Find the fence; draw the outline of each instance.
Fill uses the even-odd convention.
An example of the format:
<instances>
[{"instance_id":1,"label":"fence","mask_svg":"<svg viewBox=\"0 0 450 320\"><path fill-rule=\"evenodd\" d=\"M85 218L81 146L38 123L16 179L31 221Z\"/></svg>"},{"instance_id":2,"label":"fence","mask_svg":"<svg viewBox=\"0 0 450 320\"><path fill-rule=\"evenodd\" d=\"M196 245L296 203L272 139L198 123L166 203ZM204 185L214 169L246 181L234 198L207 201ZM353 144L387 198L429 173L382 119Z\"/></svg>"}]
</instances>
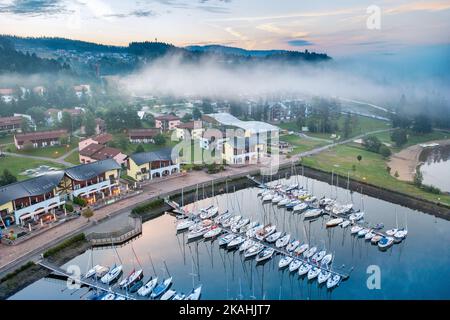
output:
<instances>
[{"instance_id":1,"label":"fence","mask_svg":"<svg viewBox=\"0 0 450 320\"><path fill-rule=\"evenodd\" d=\"M92 246L106 246L114 244L115 245L119 245L128 241L138 236L142 233L142 217L130 217L131 223L123 228L116 231L103 233L91 233L86 237L90 242Z\"/></svg>"}]
</instances>

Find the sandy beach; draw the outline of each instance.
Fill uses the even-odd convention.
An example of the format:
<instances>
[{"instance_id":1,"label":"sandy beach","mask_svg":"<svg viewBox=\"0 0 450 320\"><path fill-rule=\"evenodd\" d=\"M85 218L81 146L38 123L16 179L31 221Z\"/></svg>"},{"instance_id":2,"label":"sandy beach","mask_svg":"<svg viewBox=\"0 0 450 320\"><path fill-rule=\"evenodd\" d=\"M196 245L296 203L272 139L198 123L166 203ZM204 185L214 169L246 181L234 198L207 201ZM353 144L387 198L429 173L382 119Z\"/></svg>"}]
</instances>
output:
<instances>
[{"instance_id":1,"label":"sandy beach","mask_svg":"<svg viewBox=\"0 0 450 320\"><path fill-rule=\"evenodd\" d=\"M417 144L404 149L399 152L392 155L389 160L388 165L391 169L391 175L394 176L397 171L399 175L398 179L404 181L413 181L413 180L415 174L416 168L420 163L420 155L424 149L421 144ZM436 143L442 146L450 144L450 139L445 140L440 140L430 141L425 144L431 144Z\"/></svg>"}]
</instances>

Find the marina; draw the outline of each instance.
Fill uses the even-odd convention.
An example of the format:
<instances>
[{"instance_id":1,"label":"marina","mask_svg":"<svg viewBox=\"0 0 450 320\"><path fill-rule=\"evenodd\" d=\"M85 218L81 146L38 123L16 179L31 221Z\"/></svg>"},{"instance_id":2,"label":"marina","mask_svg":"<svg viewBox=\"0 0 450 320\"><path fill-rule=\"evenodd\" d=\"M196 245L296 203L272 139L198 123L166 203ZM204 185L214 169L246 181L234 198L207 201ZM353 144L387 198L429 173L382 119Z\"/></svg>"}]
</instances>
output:
<instances>
[{"instance_id":1,"label":"marina","mask_svg":"<svg viewBox=\"0 0 450 320\"><path fill-rule=\"evenodd\" d=\"M142 224L142 235L131 243L141 261L144 275L143 284L148 283L150 274L160 282L169 277L163 264L167 263L173 283L170 289L178 292L171 297L179 299L201 285L201 299L273 299L348 299L355 294L362 298L373 299L398 297L398 292L382 290L370 290L366 287L367 269L369 265L379 265L383 273L382 283L388 287L400 289L404 269L415 274L413 282L428 287L438 288L436 292L427 291L427 297L449 295L449 289L435 277L428 278L426 283L420 279L417 268L411 269L412 264L435 263L436 268L441 265L433 256L419 248L425 235L435 233L437 237L426 237L438 249L449 235L443 230L449 230L448 222L435 217L382 201L314 180L299 176L266 183L274 188L279 183L287 185L297 182L315 195L319 201L324 196L337 199L339 203L353 203L355 212L364 209L365 214L362 220L346 228L339 226L327 227L326 222L337 217L325 214L311 220L302 218L303 213L295 213L275 204L262 202L258 196L261 189L253 187L221 194L186 204L183 209L190 212L200 212L200 208L218 207L218 212L211 220L228 210L229 217L239 215L248 220L247 227L255 220L265 225L272 223L278 232L290 235L289 244L282 248L276 247L276 241L272 243L262 242L266 248L273 250L273 254L268 253L268 258L256 263L256 256L245 260L244 251L238 250L239 245L229 250L226 246L219 246L220 237L226 233L234 234L230 223L229 227L219 226L222 230L210 239L199 238L188 241L187 236L190 231L178 232L176 226L182 221L171 214L167 214ZM295 251L288 245L297 239L298 245L308 243L317 248L317 253L323 251L332 256L330 275L319 266L307 268L302 256L301 263L296 270L290 272L290 263L284 268L279 268L279 261L284 257L296 258ZM371 242L350 233L351 226L367 227L367 223L374 227L384 224L384 229L372 231L385 235L385 230L407 226L410 233L407 239L384 250L377 250ZM80 299L81 294L72 294L67 290L61 292L65 282L58 284L44 278L17 293L12 299L27 298L45 288L49 298L60 299ZM108 266L114 264L116 254L113 247L101 247L77 257L64 266L79 265L84 273L86 263ZM129 244L116 248L123 263L125 276L135 268L135 255ZM400 291L400 297L412 298L416 294ZM336 284L332 290L327 288L327 281ZM94 263L89 262L89 255L94 255ZM308 279L309 269L313 278ZM150 261L149 254L152 258L155 268ZM331 258L321 257L326 260Z\"/></svg>"}]
</instances>

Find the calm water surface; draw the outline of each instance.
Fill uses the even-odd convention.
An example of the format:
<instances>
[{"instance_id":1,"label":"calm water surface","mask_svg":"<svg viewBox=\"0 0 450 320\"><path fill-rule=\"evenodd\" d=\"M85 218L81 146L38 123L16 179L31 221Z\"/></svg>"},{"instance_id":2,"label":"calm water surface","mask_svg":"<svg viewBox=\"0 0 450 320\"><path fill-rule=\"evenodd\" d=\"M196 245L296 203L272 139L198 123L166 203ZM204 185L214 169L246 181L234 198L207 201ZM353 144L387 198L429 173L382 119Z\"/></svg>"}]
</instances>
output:
<instances>
[{"instance_id":1,"label":"calm water surface","mask_svg":"<svg viewBox=\"0 0 450 320\"><path fill-rule=\"evenodd\" d=\"M424 151L421 155L422 161L424 161L423 165L420 168L424 178L423 183L428 185L432 185L438 187L443 191L450 192L450 145L442 146Z\"/></svg>"},{"instance_id":2,"label":"calm water surface","mask_svg":"<svg viewBox=\"0 0 450 320\"><path fill-rule=\"evenodd\" d=\"M400 228L407 224L409 232L408 239L383 252L363 239L353 237L348 229L337 228L325 229L326 216L311 222L304 222L302 216L269 204L262 204L257 195L258 188L250 188L202 200L188 206L200 208L216 203L222 211L228 208L256 220L275 223L278 230L288 232L296 238L324 248L335 254L334 268L350 271L350 278L330 292L325 286L319 287L316 280L312 282L286 270L278 270L279 255L261 266L253 260L245 260L237 251L231 252L219 248L218 241L210 242L200 241L186 244L186 234L177 235L175 229L176 219L169 215L164 215L144 224L142 236L131 243L116 249L124 265L125 274L138 265L132 247L144 269L145 279L154 274L149 254L153 260L158 278L168 276L164 266L164 260L174 281L172 288L178 291L189 292L194 285L203 284L202 299L418 299L450 299L450 248L450 222L427 214L356 193L351 194L344 189L332 187L325 183L293 176L289 181L297 180L319 196L336 196L342 202L353 201L356 208L364 209L366 213L365 221L372 224L383 222L387 228L395 226L397 221ZM75 291L65 290L65 282L44 277L16 294L10 299L80 299L87 289ZM109 266L119 261L113 248L93 250L94 263ZM369 290L366 283L369 276L366 269L372 265L380 266L381 274L381 290ZM69 262L65 266L76 264L85 272L92 252L88 251Z\"/></svg>"}]
</instances>

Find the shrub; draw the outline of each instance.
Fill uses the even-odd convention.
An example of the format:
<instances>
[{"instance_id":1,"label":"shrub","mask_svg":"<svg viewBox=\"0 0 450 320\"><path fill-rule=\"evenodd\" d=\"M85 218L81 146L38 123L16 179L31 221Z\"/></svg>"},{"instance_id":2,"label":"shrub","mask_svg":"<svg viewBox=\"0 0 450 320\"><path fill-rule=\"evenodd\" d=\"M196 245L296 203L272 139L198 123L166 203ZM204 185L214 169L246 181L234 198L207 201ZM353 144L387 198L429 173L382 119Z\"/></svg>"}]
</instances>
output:
<instances>
[{"instance_id":1,"label":"shrub","mask_svg":"<svg viewBox=\"0 0 450 320\"><path fill-rule=\"evenodd\" d=\"M383 145L381 145L378 151L382 156L386 158L390 156L391 155L391 151L387 146Z\"/></svg>"},{"instance_id":2,"label":"shrub","mask_svg":"<svg viewBox=\"0 0 450 320\"><path fill-rule=\"evenodd\" d=\"M0 279L0 283L4 282L15 277L16 276L20 273L36 265L35 264L35 263L31 261L28 262L17 269L10 273L9 273L2 278Z\"/></svg>"},{"instance_id":3,"label":"shrub","mask_svg":"<svg viewBox=\"0 0 450 320\"><path fill-rule=\"evenodd\" d=\"M56 246L44 252L43 257L46 258L54 255L60 251L70 246L75 244L86 240L85 235L86 234L82 233L77 235L62 242Z\"/></svg>"},{"instance_id":4,"label":"shrub","mask_svg":"<svg viewBox=\"0 0 450 320\"><path fill-rule=\"evenodd\" d=\"M88 222L89 222L91 217L94 215L94 211L92 209L88 208L84 210L83 211L82 213L83 217L87 218Z\"/></svg>"},{"instance_id":5,"label":"shrub","mask_svg":"<svg viewBox=\"0 0 450 320\"><path fill-rule=\"evenodd\" d=\"M422 185L423 190L430 193L436 194L440 194L442 193L440 189L436 187L435 187L432 185Z\"/></svg>"},{"instance_id":6,"label":"shrub","mask_svg":"<svg viewBox=\"0 0 450 320\"><path fill-rule=\"evenodd\" d=\"M85 207L87 205L87 201L84 199L80 197L74 197L73 202L73 203L78 205L82 207Z\"/></svg>"},{"instance_id":7,"label":"shrub","mask_svg":"<svg viewBox=\"0 0 450 320\"><path fill-rule=\"evenodd\" d=\"M387 166L386 169L386 170L390 175L391 169L391 167Z\"/></svg>"},{"instance_id":8,"label":"shrub","mask_svg":"<svg viewBox=\"0 0 450 320\"><path fill-rule=\"evenodd\" d=\"M399 175L398 171L397 172L396 170L394 175L397 179L399 176Z\"/></svg>"},{"instance_id":9,"label":"shrub","mask_svg":"<svg viewBox=\"0 0 450 320\"><path fill-rule=\"evenodd\" d=\"M65 208L67 212L73 212L74 209L72 204L66 203L65 206Z\"/></svg>"},{"instance_id":10,"label":"shrub","mask_svg":"<svg viewBox=\"0 0 450 320\"><path fill-rule=\"evenodd\" d=\"M164 200L162 199L157 199L138 206L132 209L131 213L134 214L143 214L151 210L161 206L164 204Z\"/></svg>"}]
</instances>

